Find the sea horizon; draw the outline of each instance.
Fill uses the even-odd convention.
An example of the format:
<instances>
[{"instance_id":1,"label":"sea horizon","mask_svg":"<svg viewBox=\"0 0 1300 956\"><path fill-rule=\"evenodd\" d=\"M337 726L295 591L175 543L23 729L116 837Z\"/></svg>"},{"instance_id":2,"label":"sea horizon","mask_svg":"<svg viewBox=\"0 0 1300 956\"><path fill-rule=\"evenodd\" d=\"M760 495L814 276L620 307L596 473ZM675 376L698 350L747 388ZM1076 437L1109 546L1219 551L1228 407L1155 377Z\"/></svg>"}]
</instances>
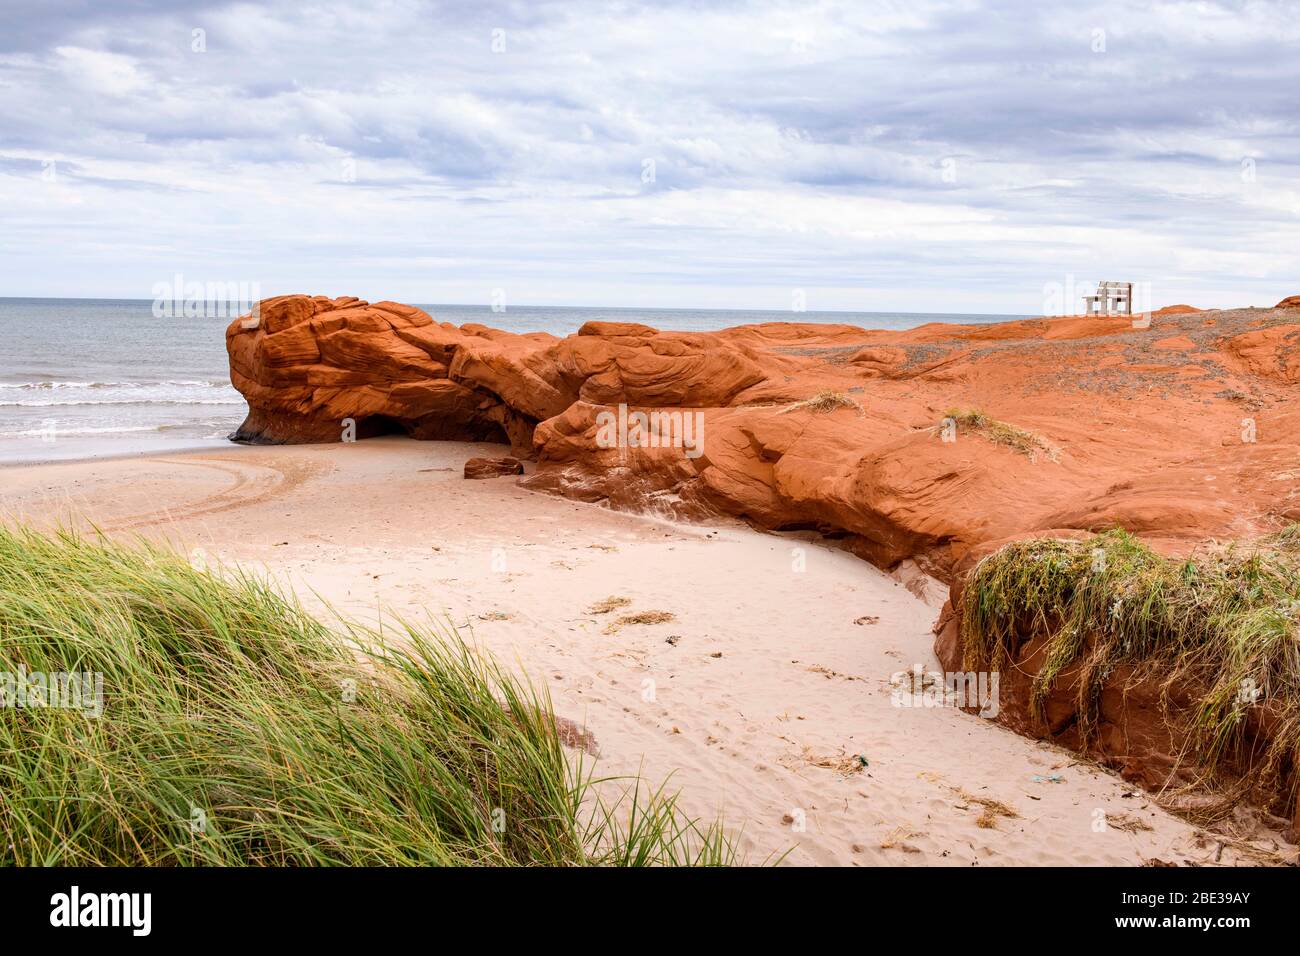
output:
<instances>
[{"instance_id":1,"label":"sea horizon","mask_svg":"<svg viewBox=\"0 0 1300 956\"><path fill-rule=\"evenodd\" d=\"M1038 317L1037 313L985 312L951 312L935 310L895 310L797 309L721 308L714 307L598 305L513 303L495 309L491 304L465 302L440 302L408 301L384 297L426 310L432 309L476 311L481 310L500 315L519 310L594 310L628 312L643 311L661 313L735 313L779 315L917 316L980 317L993 321ZM148 297L82 296L0 296L0 303L120 303L152 305L158 299ZM222 305L238 300L212 299ZM384 299L365 299L372 303Z\"/></svg>"}]
</instances>

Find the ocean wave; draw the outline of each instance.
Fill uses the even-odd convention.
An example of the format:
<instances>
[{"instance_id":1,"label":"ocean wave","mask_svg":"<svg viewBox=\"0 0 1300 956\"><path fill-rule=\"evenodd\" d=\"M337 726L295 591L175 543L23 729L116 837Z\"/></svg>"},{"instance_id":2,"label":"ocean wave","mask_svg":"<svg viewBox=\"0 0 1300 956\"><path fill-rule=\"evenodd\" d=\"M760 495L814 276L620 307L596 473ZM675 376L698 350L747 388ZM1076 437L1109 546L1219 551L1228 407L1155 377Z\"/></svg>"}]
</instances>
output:
<instances>
[{"instance_id":1,"label":"ocean wave","mask_svg":"<svg viewBox=\"0 0 1300 956\"><path fill-rule=\"evenodd\" d=\"M22 401L5 402L0 400L0 407L56 407L79 406L179 406L202 405L235 406L244 405L242 397L232 399L133 399Z\"/></svg>"},{"instance_id":2,"label":"ocean wave","mask_svg":"<svg viewBox=\"0 0 1300 956\"><path fill-rule=\"evenodd\" d=\"M72 437L140 432L158 432L166 430L169 426L164 424L143 426L112 426L93 428L66 428L56 427L52 430L46 428L30 429L18 431L0 432L0 438L33 438L51 435L56 439Z\"/></svg>"},{"instance_id":3,"label":"ocean wave","mask_svg":"<svg viewBox=\"0 0 1300 956\"><path fill-rule=\"evenodd\" d=\"M21 390L121 388L125 389L140 388L179 387L228 388L232 387L228 381L214 380L156 380L154 381L131 381L109 382L87 381L49 381L10 383L0 383L0 390Z\"/></svg>"}]
</instances>

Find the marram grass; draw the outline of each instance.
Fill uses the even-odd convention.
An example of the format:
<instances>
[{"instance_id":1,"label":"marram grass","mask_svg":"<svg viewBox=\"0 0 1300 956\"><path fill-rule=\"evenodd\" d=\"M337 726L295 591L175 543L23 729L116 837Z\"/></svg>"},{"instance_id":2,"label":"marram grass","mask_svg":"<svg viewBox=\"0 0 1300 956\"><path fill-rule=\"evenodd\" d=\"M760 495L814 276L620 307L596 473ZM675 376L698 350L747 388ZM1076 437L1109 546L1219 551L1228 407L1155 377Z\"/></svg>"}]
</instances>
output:
<instances>
[{"instance_id":1,"label":"marram grass","mask_svg":"<svg viewBox=\"0 0 1300 956\"><path fill-rule=\"evenodd\" d=\"M672 865L732 863L733 851L721 828L684 819L672 795L633 781L617 788L622 797L606 803L610 782L597 781L563 751L547 699L462 643L453 632L436 634L403 625L396 646L381 633L349 623L332 631L264 581L239 571L209 575L159 546L124 547L64 532L48 537L29 530L0 529L0 673L98 672L103 674L103 714L96 719L77 709L12 705L0 711L0 862L12 865Z\"/></svg>"},{"instance_id":2,"label":"marram grass","mask_svg":"<svg viewBox=\"0 0 1300 956\"><path fill-rule=\"evenodd\" d=\"M1188 732L1183 757L1211 775L1230 754L1255 765L1254 781L1276 791L1288 781L1294 798L1300 754L1300 526L1293 526L1248 548L1237 546L1184 561L1163 557L1123 530L1112 530L1086 541L1045 539L1015 541L982 560L971 572L963 598L962 630L967 667L1005 668L1022 641L1046 636L1047 656L1033 683L1030 706L1037 717L1063 670L1079 663L1078 724L1085 741L1095 730L1101 689L1117 667L1131 664L1134 678L1155 679L1163 689L1167 716ZM1256 754L1244 753L1248 709L1262 707L1269 713L1269 739ZM1192 708L1175 714L1168 704L1172 688L1194 692Z\"/></svg>"}]
</instances>

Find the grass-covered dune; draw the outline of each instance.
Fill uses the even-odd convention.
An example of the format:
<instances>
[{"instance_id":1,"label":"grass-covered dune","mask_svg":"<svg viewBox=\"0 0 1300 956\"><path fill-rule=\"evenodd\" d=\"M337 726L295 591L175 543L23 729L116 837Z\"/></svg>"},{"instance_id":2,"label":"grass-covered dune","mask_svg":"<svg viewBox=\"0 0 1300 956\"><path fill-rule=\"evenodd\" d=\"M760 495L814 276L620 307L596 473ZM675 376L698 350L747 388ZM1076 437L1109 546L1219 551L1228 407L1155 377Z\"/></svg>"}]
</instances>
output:
<instances>
[{"instance_id":1,"label":"grass-covered dune","mask_svg":"<svg viewBox=\"0 0 1300 956\"><path fill-rule=\"evenodd\" d=\"M998 671L1002 677L1002 720L1025 732L1051 737L1104 758L1148 784L1209 784L1228 798L1218 803L1220 811L1247 795L1294 819L1300 757L1300 525L1283 532L1248 546L1209 549L1193 558L1177 559L1159 554L1131 535L1117 529L1086 540L1026 539L1006 545L974 564L956 592L958 641L948 644L948 662L967 669ZM944 637L937 646L944 657Z\"/></svg>"},{"instance_id":2,"label":"grass-covered dune","mask_svg":"<svg viewBox=\"0 0 1300 956\"><path fill-rule=\"evenodd\" d=\"M598 865L723 863L732 859L729 845L717 826L699 827L681 816L672 797L639 786L610 803L599 799L597 782L564 752L547 699L461 644L455 636L401 628L397 648L377 632L345 623L329 629L264 582L240 572L205 574L169 550L147 545L129 548L66 533L51 537L24 530L0 529L0 694L0 863L25 865ZM102 692L94 678L59 682L56 674L102 675Z\"/></svg>"}]
</instances>

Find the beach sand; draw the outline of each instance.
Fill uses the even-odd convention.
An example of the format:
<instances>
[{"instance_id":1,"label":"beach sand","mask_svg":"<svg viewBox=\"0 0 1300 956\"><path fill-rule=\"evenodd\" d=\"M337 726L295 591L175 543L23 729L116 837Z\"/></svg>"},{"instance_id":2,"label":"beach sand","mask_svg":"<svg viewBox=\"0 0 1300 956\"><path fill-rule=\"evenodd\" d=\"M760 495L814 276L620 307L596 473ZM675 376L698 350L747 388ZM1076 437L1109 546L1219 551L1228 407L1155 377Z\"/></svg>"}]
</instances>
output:
<instances>
[{"instance_id":1,"label":"beach sand","mask_svg":"<svg viewBox=\"0 0 1300 956\"><path fill-rule=\"evenodd\" d=\"M467 482L461 472L467 457L505 454L501 446L386 438L345 445L228 448L162 456L0 468L0 515L38 526L92 523L117 539L138 534L169 541L209 566L231 561L267 571L318 610L322 599L350 615L448 619L473 641L548 688L557 714L586 729L600 775L641 774L654 784L669 778L691 816L724 819L750 863L778 858L794 864L935 865L1214 863L1252 862L1252 857L1158 808L1150 795L1059 748L1033 741L957 709L894 706L890 676L916 665L935 670L931 629L943 591L916 579L911 587L825 542L756 532L736 523L689 527L525 491L511 478ZM622 614L671 613L670 621L609 626ZM627 604L604 614L588 610L609 597Z\"/></svg>"}]
</instances>

